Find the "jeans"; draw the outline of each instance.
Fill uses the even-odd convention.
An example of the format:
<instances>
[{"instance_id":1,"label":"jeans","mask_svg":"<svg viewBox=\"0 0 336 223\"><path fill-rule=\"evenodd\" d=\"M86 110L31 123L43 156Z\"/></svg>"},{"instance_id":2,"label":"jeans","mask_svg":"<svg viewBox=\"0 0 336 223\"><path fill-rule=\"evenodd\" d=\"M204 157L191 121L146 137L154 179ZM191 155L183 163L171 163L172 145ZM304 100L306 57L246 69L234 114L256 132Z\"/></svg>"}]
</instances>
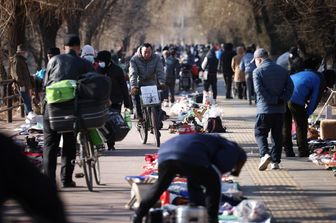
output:
<instances>
[{"instance_id":1,"label":"jeans","mask_svg":"<svg viewBox=\"0 0 336 223\"><path fill-rule=\"evenodd\" d=\"M297 143L298 149L300 154L307 154L308 152L307 132L308 126L308 122L306 109L302 106L291 102L288 102L287 106L284 120L283 133L283 142L284 150L287 152L293 151L293 147L291 131L292 129L292 118L293 118L296 124L296 133Z\"/></svg>"},{"instance_id":2,"label":"jeans","mask_svg":"<svg viewBox=\"0 0 336 223\"><path fill-rule=\"evenodd\" d=\"M258 145L260 157L262 157L266 154L270 154L273 162L281 163L282 143L282 131L284 116L284 114L280 113L276 113L274 114L257 114L256 118L255 129L255 136L257 145ZM272 140L273 145L272 146L271 151L269 151L268 142L267 140L269 132L271 132Z\"/></svg>"},{"instance_id":3,"label":"jeans","mask_svg":"<svg viewBox=\"0 0 336 223\"><path fill-rule=\"evenodd\" d=\"M177 174L187 177L187 182L189 198L189 202L198 205L206 205L210 223L218 223L218 213L221 195L221 183L220 176L213 167L204 167L185 163L179 160L169 160L162 163L158 166L159 175L157 180L144 196L136 213L139 218L143 218L160 197L163 192L168 188L170 184ZM205 194L202 189L201 186L205 186Z\"/></svg>"},{"instance_id":4,"label":"jeans","mask_svg":"<svg viewBox=\"0 0 336 223\"><path fill-rule=\"evenodd\" d=\"M206 80L204 80L204 89L207 93L209 90L211 84L211 88L213 93L213 99L217 100L216 99L217 95L217 79L216 74L208 74L208 79Z\"/></svg>"},{"instance_id":5,"label":"jeans","mask_svg":"<svg viewBox=\"0 0 336 223\"><path fill-rule=\"evenodd\" d=\"M25 111L25 113L27 116L29 112L32 112L32 107L31 98L29 92L30 91L20 91L20 94L23 100L24 107Z\"/></svg>"},{"instance_id":6,"label":"jeans","mask_svg":"<svg viewBox=\"0 0 336 223\"><path fill-rule=\"evenodd\" d=\"M175 102L175 86L176 80L175 78L173 79L167 79L166 82L167 89L165 91L166 96L165 99L168 99L168 95L170 94L170 102L173 103Z\"/></svg>"},{"instance_id":7,"label":"jeans","mask_svg":"<svg viewBox=\"0 0 336 223\"><path fill-rule=\"evenodd\" d=\"M61 162L61 179L62 183L69 183L72 181L72 177L74 169L74 165L72 161L75 160L76 154L76 140L73 132L65 133L60 134L52 130L51 131L49 119L47 115L48 111L46 109L43 121L44 141L45 147L43 151L43 162L44 172L52 181L56 186L56 175L55 175L57 163L57 156L59 149L60 137L63 136L63 144Z\"/></svg>"},{"instance_id":8,"label":"jeans","mask_svg":"<svg viewBox=\"0 0 336 223\"><path fill-rule=\"evenodd\" d=\"M226 98L230 98L232 97L231 93L232 89L232 74L223 74L226 87Z\"/></svg>"},{"instance_id":9,"label":"jeans","mask_svg":"<svg viewBox=\"0 0 336 223\"><path fill-rule=\"evenodd\" d=\"M252 103L252 99L254 95L254 91L253 80L252 74L246 73L246 77L245 75L246 80L247 96L247 98L250 104Z\"/></svg>"}]
</instances>

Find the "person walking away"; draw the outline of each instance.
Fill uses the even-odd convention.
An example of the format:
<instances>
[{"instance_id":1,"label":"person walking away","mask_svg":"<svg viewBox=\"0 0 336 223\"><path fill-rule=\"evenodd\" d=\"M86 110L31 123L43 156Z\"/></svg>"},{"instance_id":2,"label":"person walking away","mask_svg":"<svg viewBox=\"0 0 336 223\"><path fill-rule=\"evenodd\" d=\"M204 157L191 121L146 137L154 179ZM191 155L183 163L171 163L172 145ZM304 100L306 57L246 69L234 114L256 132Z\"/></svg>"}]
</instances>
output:
<instances>
[{"instance_id":1,"label":"person walking away","mask_svg":"<svg viewBox=\"0 0 336 223\"><path fill-rule=\"evenodd\" d=\"M216 48L212 47L205 58L204 59L202 63L202 68L204 71L204 91L209 92L210 85L211 87L213 95L213 98L216 102L217 94L217 76L218 60L216 56L215 49Z\"/></svg>"},{"instance_id":2,"label":"person walking away","mask_svg":"<svg viewBox=\"0 0 336 223\"><path fill-rule=\"evenodd\" d=\"M177 136L162 144L158 152L158 179L142 198L139 208L136 211L132 221L134 223L141 223L143 218L151 207L156 203L162 193L167 190L173 180L177 175L182 176L187 178L187 184L189 199L189 203L206 206L208 214L208 223L218 223L218 213L221 196L221 175L230 173L234 176L239 176L242 168L247 158L245 151L234 142L227 140L216 134L186 134Z\"/></svg>"},{"instance_id":3,"label":"person walking away","mask_svg":"<svg viewBox=\"0 0 336 223\"><path fill-rule=\"evenodd\" d=\"M254 89L253 84L253 76L252 78L253 71L256 67L255 62L251 62L253 59L253 48L250 46L248 46L246 50L246 52L244 56L242 58L239 67L241 71L245 72L245 76L247 93L247 98L249 102L250 106L252 104L252 100L255 99Z\"/></svg>"},{"instance_id":4,"label":"person walking away","mask_svg":"<svg viewBox=\"0 0 336 223\"><path fill-rule=\"evenodd\" d=\"M139 122L142 122L143 120L140 102L140 86L158 85L160 89L161 88L165 88L165 78L163 66L161 59L159 55L153 53L153 48L150 43L146 43L139 47L138 52L131 58L130 63L129 74L131 89L131 93L133 102L133 106L135 106L137 115Z\"/></svg>"},{"instance_id":5,"label":"person walking away","mask_svg":"<svg viewBox=\"0 0 336 223\"><path fill-rule=\"evenodd\" d=\"M241 46L240 46L236 48L237 54L232 59L231 65L232 69L234 72L234 77L235 89L237 93L239 99L243 99L244 97L246 100L246 86L245 75L243 71L241 70L239 66L242 58L244 55L244 48Z\"/></svg>"},{"instance_id":6,"label":"person walking away","mask_svg":"<svg viewBox=\"0 0 336 223\"><path fill-rule=\"evenodd\" d=\"M233 50L233 44L231 43L226 43L224 46L224 51L222 55L222 61L223 75L225 83L226 89L226 99L231 99L233 98L231 94L232 88L232 78L234 73L231 66L232 58L235 56L235 52Z\"/></svg>"},{"instance_id":7,"label":"person walking away","mask_svg":"<svg viewBox=\"0 0 336 223\"><path fill-rule=\"evenodd\" d=\"M165 67L164 67L166 82L167 90L167 95L166 93L167 99L169 94L169 98L170 96L169 105L170 105L174 104L175 100L175 90L176 80L178 72L180 66L179 64L179 60L174 56L176 56L176 52L173 48L169 50L169 54L171 54L166 58L165 63Z\"/></svg>"},{"instance_id":8,"label":"person walking away","mask_svg":"<svg viewBox=\"0 0 336 223\"><path fill-rule=\"evenodd\" d=\"M291 136L292 126L292 118L294 119L296 126L296 134L299 157L308 157L309 155L308 144L307 140L308 118L315 110L320 100L323 91L325 87L325 82L322 74L317 72L317 70L320 64L321 60L318 56L309 56L304 62L304 71L293 74L290 76L292 80L294 85L294 89L293 94L289 101L287 105L288 109L285 114L285 117L283 129L283 144L286 156L287 157L295 157L295 154L293 150L292 135Z\"/></svg>"},{"instance_id":9,"label":"person walking away","mask_svg":"<svg viewBox=\"0 0 336 223\"><path fill-rule=\"evenodd\" d=\"M110 109L121 113L122 105L124 104L125 109L129 109L130 107L129 99L129 95L127 86L124 73L121 67L115 64L112 60L111 53L108 51L99 51L96 58L100 67L99 66L98 72L106 75L110 77L112 84L111 89L111 93L110 97L111 103ZM111 150L115 150L115 141L112 136L111 139L107 141L108 149Z\"/></svg>"},{"instance_id":10,"label":"person walking away","mask_svg":"<svg viewBox=\"0 0 336 223\"><path fill-rule=\"evenodd\" d=\"M253 72L253 81L257 99L257 113L255 127L255 136L259 151L260 157L261 157L258 169L262 171L266 170L270 162L272 162L271 167L273 169L279 169L279 163L281 162L282 142L282 131L285 109L285 105L292 95L293 89L293 83L289 76L287 70L273 62L273 61L269 59L268 53L264 48L259 48L254 53L254 60L257 67ZM270 131L271 133L273 144L271 150L269 150L267 138Z\"/></svg>"},{"instance_id":11,"label":"person walking away","mask_svg":"<svg viewBox=\"0 0 336 223\"><path fill-rule=\"evenodd\" d=\"M33 79L30 74L28 67L27 61L26 60L27 56L27 52L25 46L22 44L18 44L16 54L12 57L10 59L11 69L10 74L11 76L15 81L19 89L18 89L21 97L23 101L25 114L26 116L33 111L32 107L31 96L31 91L33 88Z\"/></svg>"},{"instance_id":12,"label":"person walking away","mask_svg":"<svg viewBox=\"0 0 336 223\"><path fill-rule=\"evenodd\" d=\"M63 187L75 187L76 183L72 179L74 168L73 160L76 158L76 140L73 132L59 134L50 128L50 122L48 114L48 109L44 101L44 115L43 119L44 135L44 143L45 147L43 151L43 160L44 172L56 186L56 176L55 176L57 161L57 156L61 135L63 138L63 142L61 162L61 181ZM68 79L77 80L81 74L84 74L88 72L94 71L91 63L79 57L80 49L80 40L78 36L73 34L67 34L64 39L64 46L65 54L63 54L52 57L48 63L44 83L44 88L54 83L59 81Z\"/></svg>"},{"instance_id":13,"label":"person walking away","mask_svg":"<svg viewBox=\"0 0 336 223\"><path fill-rule=\"evenodd\" d=\"M1 179L0 184L0 210L2 207L3 203L9 199L13 199L17 201L26 212L29 215L33 218L33 222L40 223L67 223L66 215L63 204L57 193L57 189L50 179L41 173L39 169L37 168L22 154L23 148L21 148L13 141L8 137L1 133L0 134L1 149L0 164ZM0 221L3 220L0 211Z\"/></svg>"}]
</instances>

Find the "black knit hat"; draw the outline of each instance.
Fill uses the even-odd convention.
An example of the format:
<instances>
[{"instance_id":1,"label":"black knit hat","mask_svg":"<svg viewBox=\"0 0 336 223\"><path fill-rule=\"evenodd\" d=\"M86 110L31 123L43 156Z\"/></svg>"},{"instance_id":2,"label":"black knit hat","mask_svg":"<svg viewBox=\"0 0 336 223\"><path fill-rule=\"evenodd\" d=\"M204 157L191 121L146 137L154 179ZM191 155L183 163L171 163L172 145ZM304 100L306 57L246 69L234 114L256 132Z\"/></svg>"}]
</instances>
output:
<instances>
[{"instance_id":1,"label":"black knit hat","mask_svg":"<svg viewBox=\"0 0 336 223\"><path fill-rule=\"evenodd\" d=\"M53 55L53 56L61 54L60 53L60 49L56 47L52 47L54 48L49 48L47 52L47 54Z\"/></svg>"},{"instance_id":2,"label":"black knit hat","mask_svg":"<svg viewBox=\"0 0 336 223\"><path fill-rule=\"evenodd\" d=\"M109 51L103 50L105 51L99 51L96 58L98 61L102 61L106 63L106 65L110 63L111 61L111 53Z\"/></svg>"},{"instance_id":3,"label":"black knit hat","mask_svg":"<svg viewBox=\"0 0 336 223\"><path fill-rule=\"evenodd\" d=\"M66 34L66 36L64 38L64 46L80 46L80 40L78 36L79 35L73 34Z\"/></svg>"}]
</instances>

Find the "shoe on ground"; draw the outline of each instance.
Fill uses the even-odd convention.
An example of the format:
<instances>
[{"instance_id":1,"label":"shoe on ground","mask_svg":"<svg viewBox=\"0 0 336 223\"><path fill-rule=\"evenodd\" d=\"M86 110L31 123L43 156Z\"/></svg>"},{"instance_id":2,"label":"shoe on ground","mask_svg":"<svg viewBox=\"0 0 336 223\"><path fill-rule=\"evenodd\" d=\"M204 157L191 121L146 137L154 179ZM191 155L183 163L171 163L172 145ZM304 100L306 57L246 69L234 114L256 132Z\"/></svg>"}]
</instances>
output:
<instances>
[{"instance_id":1,"label":"shoe on ground","mask_svg":"<svg viewBox=\"0 0 336 223\"><path fill-rule=\"evenodd\" d=\"M286 158L287 157L295 157L295 152L294 154L293 150L288 150L290 151L285 151Z\"/></svg>"},{"instance_id":2,"label":"shoe on ground","mask_svg":"<svg viewBox=\"0 0 336 223\"><path fill-rule=\"evenodd\" d=\"M280 169L280 167L278 163L274 162L275 163L271 163L271 169L274 170Z\"/></svg>"},{"instance_id":3,"label":"shoe on ground","mask_svg":"<svg viewBox=\"0 0 336 223\"><path fill-rule=\"evenodd\" d=\"M259 171L263 171L267 169L268 165L271 161L271 158L269 154L265 154L260 160L259 168L258 166Z\"/></svg>"},{"instance_id":4,"label":"shoe on ground","mask_svg":"<svg viewBox=\"0 0 336 223\"><path fill-rule=\"evenodd\" d=\"M76 183L73 181L69 181L71 182L67 182L63 183L63 188L72 188L76 187Z\"/></svg>"}]
</instances>

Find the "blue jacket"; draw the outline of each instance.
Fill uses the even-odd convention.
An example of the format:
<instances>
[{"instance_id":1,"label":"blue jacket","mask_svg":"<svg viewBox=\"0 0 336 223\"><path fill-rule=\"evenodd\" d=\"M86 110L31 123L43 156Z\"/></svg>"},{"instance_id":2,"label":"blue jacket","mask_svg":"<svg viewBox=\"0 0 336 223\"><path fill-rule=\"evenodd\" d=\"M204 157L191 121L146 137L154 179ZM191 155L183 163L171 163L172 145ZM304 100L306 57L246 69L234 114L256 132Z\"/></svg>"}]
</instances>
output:
<instances>
[{"instance_id":1,"label":"blue jacket","mask_svg":"<svg viewBox=\"0 0 336 223\"><path fill-rule=\"evenodd\" d=\"M255 62L251 62L251 61L253 58L253 54L251 53L246 53L242 58L240 64L240 70L244 71L246 75L247 74L252 74L254 69L256 68Z\"/></svg>"},{"instance_id":2,"label":"blue jacket","mask_svg":"<svg viewBox=\"0 0 336 223\"><path fill-rule=\"evenodd\" d=\"M294 86L294 90L291 98L290 101L296 104L303 106L305 106L305 104L308 104L307 109L307 115L310 116L314 111L318 102L318 98L320 91L320 84L321 82L319 76L314 72L310 70L305 70L290 76L293 82Z\"/></svg>"},{"instance_id":3,"label":"blue jacket","mask_svg":"<svg viewBox=\"0 0 336 223\"><path fill-rule=\"evenodd\" d=\"M207 167L215 165L222 174L226 173L230 171L234 168L237 161L242 160L246 160L246 154L239 149L237 144L233 142L227 140L223 138L218 135L202 134L183 134L185 135L180 135L168 140L163 144L161 146L158 152L158 162L159 166L162 162L169 160L179 160L192 165Z\"/></svg>"},{"instance_id":4,"label":"blue jacket","mask_svg":"<svg viewBox=\"0 0 336 223\"><path fill-rule=\"evenodd\" d=\"M287 70L280 66L275 63L269 59L266 59L260 66L253 71L253 81L257 99L257 114L285 113L285 104L291 97L293 90L293 84Z\"/></svg>"}]
</instances>

